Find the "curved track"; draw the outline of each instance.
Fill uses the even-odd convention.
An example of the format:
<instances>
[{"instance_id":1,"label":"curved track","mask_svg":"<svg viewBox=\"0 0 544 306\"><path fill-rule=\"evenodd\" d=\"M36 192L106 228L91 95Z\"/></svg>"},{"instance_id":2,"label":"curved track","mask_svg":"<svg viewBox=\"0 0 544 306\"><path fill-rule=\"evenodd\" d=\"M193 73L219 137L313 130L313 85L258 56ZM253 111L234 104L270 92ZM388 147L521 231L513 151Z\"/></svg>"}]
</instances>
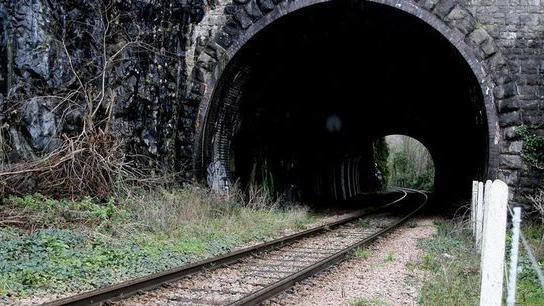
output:
<instances>
[{"instance_id":1,"label":"curved track","mask_svg":"<svg viewBox=\"0 0 544 306\"><path fill-rule=\"evenodd\" d=\"M408 189L398 189L400 195L395 200L373 209L354 213L338 221L314 228L266 243L178 268L125 282L52 302L44 305L95 305L117 301L122 305L150 304L187 305L254 305L276 295L299 281L316 273L343 259L359 247L394 229L417 213L427 202L427 195L420 191Z\"/></svg>"}]
</instances>

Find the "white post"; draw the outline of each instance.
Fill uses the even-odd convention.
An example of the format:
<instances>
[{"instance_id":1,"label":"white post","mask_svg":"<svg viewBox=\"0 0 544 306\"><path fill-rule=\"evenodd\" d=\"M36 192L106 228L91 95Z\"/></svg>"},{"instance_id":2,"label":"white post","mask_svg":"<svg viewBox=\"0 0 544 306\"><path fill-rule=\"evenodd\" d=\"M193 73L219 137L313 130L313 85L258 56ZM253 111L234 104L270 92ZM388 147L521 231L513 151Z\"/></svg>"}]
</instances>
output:
<instances>
[{"instance_id":1,"label":"white post","mask_svg":"<svg viewBox=\"0 0 544 306\"><path fill-rule=\"evenodd\" d=\"M486 242L486 236L487 238L486 231L487 231L485 219L486 215L486 211L490 205L491 192L492 182L491 180L487 180L485 183L484 189L482 214L483 218L482 225L482 230L481 228L482 233L480 247L479 251L480 253L482 249Z\"/></svg>"},{"instance_id":2,"label":"white post","mask_svg":"<svg viewBox=\"0 0 544 306\"><path fill-rule=\"evenodd\" d=\"M486 225L486 242L482 250L481 279L481 287L480 306L500 306L502 301L505 245L507 216L508 188L506 184L499 180L495 180L492 185L489 205L484 218Z\"/></svg>"},{"instance_id":3,"label":"white post","mask_svg":"<svg viewBox=\"0 0 544 306\"><path fill-rule=\"evenodd\" d=\"M507 306L515 306L517 281L518 263L519 240L520 234L521 212L521 207L516 207L513 209L512 226L512 239L510 257L510 266L508 286L507 301Z\"/></svg>"},{"instance_id":4,"label":"white post","mask_svg":"<svg viewBox=\"0 0 544 306\"><path fill-rule=\"evenodd\" d=\"M483 198L484 194L483 189L483 183L479 181L478 186L478 193L476 211L476 247L479 252L480 250L482 233L483 211Z\"/></svg>"},{"instance_id":5,"label":"white post","mask_svg":"<svg viewBox=\"0 0 544 306\"><path fill-rule=\"evenodd\" d=\"M472 231L474 238L476 235L476 210L478 195L478 181L472 181L472 190L471 209L470 223L471 225Z\"/></svg>"}]
</instances>

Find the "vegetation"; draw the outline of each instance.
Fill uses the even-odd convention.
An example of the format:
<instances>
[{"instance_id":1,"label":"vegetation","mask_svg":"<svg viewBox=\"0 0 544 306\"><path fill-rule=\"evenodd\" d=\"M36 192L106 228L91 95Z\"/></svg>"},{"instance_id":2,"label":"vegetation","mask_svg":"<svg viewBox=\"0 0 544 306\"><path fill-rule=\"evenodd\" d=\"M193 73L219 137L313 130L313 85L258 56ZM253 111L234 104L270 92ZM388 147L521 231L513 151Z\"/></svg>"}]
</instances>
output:
<instances>
[{"instance_id":1,"label":"vegetation","mask_svg":"<svg viewBox=\"0 0 544 306\"><path fill-rule=\"evenodd\" d=\"M434 167L431 156L426 148L421 143L414 139L406 136L398 135L395 135L386 137L390 151L388 159L388 182L389 186L405 187L426 190L432 190L434 183Z\"/></svg>"},{"instance_id":2,"label":"vegetation","mask_svg":"<svg viewBox=\"0 0 544 306\"><path fill-rule=\"evenodd\" d=\"M479 259L476 252L473 248L470 233L460 221L441 221L436 223L437 232L433 237L421 241L420 246L425 253L419 265L420 268L428 272L423 284L420 294L420 305L479 305Z\"/></svg>"},{"instance_id":3,"label":"vegetation","mask_svg":"<svg viewBox=\"0 0 544 306\"><path fill-rule=\"evenodd\" d=\"M62 200L52 200L40 195L20 197L11 197L5 200L0 226L0 299L19 299L31 295L78 290L92 289L132 277L139 276L173 267L202 258L226 252L247 242L268 239L282 230L302 228L314 219L301 207L282 208L265 193L254 188L246 198L235 194L228 199L219 198L200 187L187 187L179 190L139 191L132 192L118 203L111 201L99 205L89 198L78 201Z\"/></svg>"},{"instance_id":4,"label":"vegetation","mask_svg":"<svg viewBox=\"0 0 544 306\"><path fill-rule=\"evenodd\" d=\"M379 298L357 298L347 302L348 305L353 306L384 306L388 305L388 303Z\"/></svg>"},{"instance_id":5,"label":"vegetation","mask_svg":"<svg viewBox=\"0 0 544 306\"><path fill-rule=\"evenodd\" d=\"M523 143L522 154L525 160L532 166L540 170L544 170L544 137L537 135L534 131L537 127L530 128L526 126L522 126L517 129L517 134L522 137Z\"/></svg>"},{"instance_id":6,"label":"vegetation","mask_svg":"<svg viewBox=\"0 0 544 306\"><path fill-rule=\"evenodd\" d=\"M378 170L382 173L384 180L384 186L388 185L388 179L390 175L389 171L388 162L389 157L390 153L389 151L389 147L385 139L386 138L380 138L375 144L375 158L377 165Z\"/></svg>"},{"instance_id":7,"label":"vegetation","mask_svg":"<svg viewBox=\"0 0 544 306\"><path fill-rule=\"evenodd\" d=\"M519 266L521 271L518 275L517 294L517 303L521 305L544 305L544 289L541 288L535 272L532 267L529 259L524 249L520 246L521 255L519 259ZM540 223L528 221L523 227L523 232L532 248L535 256L540 265L540 269L544 269L544 227ZM507 237L509 242L511 237Z\"/></svg>"},{"instance_id":8,"label":"vegetation","mask_svg":"<svg viewBox=\"0 0 544 306\"><path fill-rule=\"evenodd\" d=\"M544 189L538 189L534 194L530 195L527 197L531 204L541 223L543 227L544 225Z\"/></svg>"},{"instance_id":9,"label":"vegetation","mask_svg":"<svg viewBox=\"0 0 544 306\"><path fill-rule=\"evenodd\" d=\"M366 259L369 257L370 253L370 252L362 247L358 247L355 251L355 256L359 258Z\"/></svg>"},{"instance_id":10,"label":"vegetation","mask_svg":"<svg viewBox=\"0 0 544 306\"><path fill-rule=\"evenodd\" d=\"M436 223L437 233L431 238L421 241L420 245L425 253L419 265L420 268L428 272L423 284L420 294L420 304L425 305L477 305L479 301L480 275L480 260L474 247L467 224L457 220L452 221L441 221ZM522 250L519 263L522 272L518 275L517 296L517 303L521 305L544 305L544 290L540 287L535 273L532 269L526 254ZM535 248L537 259L542 263L544 259L544 246L542 239L544 232L541 226L533 225L524 226L524 232Z\"/></svg>"},{"instance_id":11,"label":"vegetation","mask_svg":"<svg viewBox=\"0 0 544 306\"><path fill-rule=\"evenodd\" d=\"M391 252L387 254L384 260L386 262L391 262L395 261L395 258L394 253Z\"/></svg>"}]
</instances>

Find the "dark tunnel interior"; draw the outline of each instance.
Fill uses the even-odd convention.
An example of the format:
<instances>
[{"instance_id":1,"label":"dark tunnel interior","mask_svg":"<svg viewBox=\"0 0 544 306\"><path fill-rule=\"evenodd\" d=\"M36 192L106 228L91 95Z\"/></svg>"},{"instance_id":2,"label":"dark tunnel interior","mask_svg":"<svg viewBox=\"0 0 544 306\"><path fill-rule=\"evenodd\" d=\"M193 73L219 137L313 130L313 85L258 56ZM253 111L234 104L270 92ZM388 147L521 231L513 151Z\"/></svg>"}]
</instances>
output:
<instances>
[{"instance_id":1,"label":"dark tunnel interior","mask_svg":"<svg viewBox=\"0 0 544 306\"><path fill-rule=\"evenodd\" d=\"M452 200L468 196L471 180L485 175L488 152L488 131L481 88L470 68L458 51L437 31L416 17L387 6L367 3L362 7L355 8L340 2L331 2L302 9L279 19L254 36L237 54L227 67L213 96L212 107L206 121L208 133L203 139L204 165L219 161L224 164L230 180L245 185L257 183L293 199L319 203L348 199L365 192L380 188L376 164L376 142L385 135L400 134L411 136L424 144L432 155L435 167L435 194Z\"/></svg>"}]
</instances>

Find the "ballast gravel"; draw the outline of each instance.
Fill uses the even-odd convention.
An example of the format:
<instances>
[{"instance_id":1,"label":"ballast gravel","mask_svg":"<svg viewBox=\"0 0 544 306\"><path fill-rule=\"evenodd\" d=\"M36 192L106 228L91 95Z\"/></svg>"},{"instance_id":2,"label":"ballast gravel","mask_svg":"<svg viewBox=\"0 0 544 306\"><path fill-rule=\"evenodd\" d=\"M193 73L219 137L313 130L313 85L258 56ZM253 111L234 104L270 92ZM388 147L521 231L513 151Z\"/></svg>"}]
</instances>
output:
<instances>
[{"instance_id":1,"label":"ballast gravel","mask_svg":"<svg viewBox=\"0 0 544 306\"><path fill-rule=\"evenodd\" d=\"M366 248L367 254L364 258L355 256L312 277L299 283L290 289L276 297L264 303L264 305L351 305L417 305L418 295L425 272L409 266L419 263L424 253L418 247L418 240L431 237L435 231L433 223L436 219L431 217L422 217L408 223L386 236L377 240Z\"/></svg>"}]
</instances>

